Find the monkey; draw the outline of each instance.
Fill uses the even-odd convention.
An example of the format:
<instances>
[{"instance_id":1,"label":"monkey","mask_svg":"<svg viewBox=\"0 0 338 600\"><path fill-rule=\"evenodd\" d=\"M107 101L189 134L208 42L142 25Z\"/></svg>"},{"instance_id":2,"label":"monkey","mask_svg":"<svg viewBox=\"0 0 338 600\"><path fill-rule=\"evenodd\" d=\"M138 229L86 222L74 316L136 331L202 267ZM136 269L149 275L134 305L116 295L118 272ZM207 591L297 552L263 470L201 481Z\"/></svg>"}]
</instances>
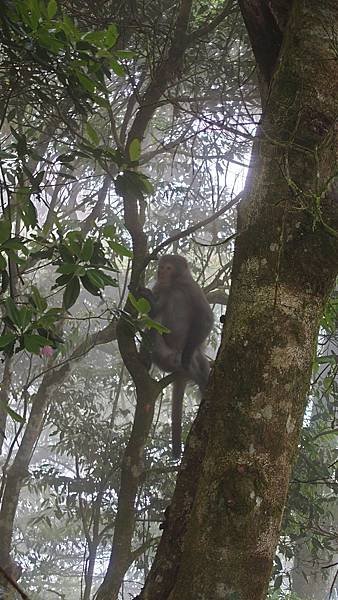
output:
<instances>
[{"instance_id":1,"label":"monkey","mask_svg":"<svg viewBox=\"0 0 338 600\"><path fill-rule=\"evenodd\" d=\"M197 384L201 392L204 392L209 376L209 363L202 351L203 344L210 332L213 324L213 314L209 304L201 288L193 279L186 259L180 255L167 255L161 257L158 265L157 280L152 290L146 289L140 290L140 294L150 302L151 307L150 316L167 328L169 332L162 335L155 330L151 330L150 335L151 349L150 362L166 372L173 372L177 374L173 384L172 403L172 451L174 459L179 459L181 454L181 427L183 400L185 389L189 379Z\"/></svg>"}]
</instances>

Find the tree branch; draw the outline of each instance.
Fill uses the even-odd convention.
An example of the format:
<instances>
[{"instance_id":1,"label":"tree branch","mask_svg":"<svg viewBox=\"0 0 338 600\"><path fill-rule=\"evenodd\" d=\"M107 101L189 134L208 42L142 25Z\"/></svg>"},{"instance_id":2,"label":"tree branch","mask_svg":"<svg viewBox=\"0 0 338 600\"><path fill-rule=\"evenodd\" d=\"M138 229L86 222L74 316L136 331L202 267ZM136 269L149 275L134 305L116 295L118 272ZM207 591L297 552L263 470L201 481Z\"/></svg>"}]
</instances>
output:
<instances>
[{"instance_id":1,"label":"tree branch","mask_svg":"<svg viewBox=\"0 0 338 600\"><path fill-rule=\"evenodd\" d=\"M236 205L242 196L243 192L238 193L232 200L214 214L204 220L197 223L184 230L179 232L168 238L160 244L148 255L146 263L144 267L148 265L150 261L156 259L159 252L164 248L168 246L175 241L177 241L190 235L199 229L207 225L229 210Z\"/></svg>"}]
</instances>

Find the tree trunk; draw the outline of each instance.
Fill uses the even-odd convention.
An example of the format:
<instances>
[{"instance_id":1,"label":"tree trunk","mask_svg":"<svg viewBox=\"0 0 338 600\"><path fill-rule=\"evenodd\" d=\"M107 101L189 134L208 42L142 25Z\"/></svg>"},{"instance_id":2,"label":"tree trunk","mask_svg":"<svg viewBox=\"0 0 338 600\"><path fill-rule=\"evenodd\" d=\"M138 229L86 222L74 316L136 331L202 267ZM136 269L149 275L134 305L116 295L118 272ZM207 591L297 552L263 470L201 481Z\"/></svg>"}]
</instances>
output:
<instances>
[{"instance_id":1,"label":"tree trunk","mask_svg":"<svg viewBox=\"0 0 338 600\"><path fill-rule=\"evenodd\" d=\"M338 270L338 210L337 187L332 181L337 169L335 120L337 116L338 78L333 29L338 17L337 0L295 0L285 33L279 60L266 101L265 113L255 142L245 199L240 204L231 291L221 346L214 368L208 393L190 438L168 521L153 567L140 598L150 600L208 600L213 597L230 600L263 600L266 595L286 497L292 463L298 443L320 318ZM204 460L201 440L210 422L211 426Z\"/></svg>"}]
</instances>

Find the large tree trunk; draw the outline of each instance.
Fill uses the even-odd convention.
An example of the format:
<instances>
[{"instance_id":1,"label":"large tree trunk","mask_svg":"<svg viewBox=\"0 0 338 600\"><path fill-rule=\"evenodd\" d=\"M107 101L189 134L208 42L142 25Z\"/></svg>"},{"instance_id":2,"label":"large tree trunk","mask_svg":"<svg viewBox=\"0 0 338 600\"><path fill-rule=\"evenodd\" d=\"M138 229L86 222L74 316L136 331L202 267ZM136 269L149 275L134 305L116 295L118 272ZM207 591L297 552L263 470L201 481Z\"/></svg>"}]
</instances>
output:
<instances>
[{"instance_id":1,"label":"large tree trunk","mask_svg":"<svg viewBox=\"0 0 338 600\"><path fill-rule=\"evenodd\" d=\"M212 375L210 388L190 437L165 531L152 569L140 598L150 600L189 600L217 598L237 600L263 600L266 594L284 506L292 463L298 443L320 318L338 270L338 209L337 188L332 179L337 171L337 146L334 127L337 115L338 75L333 25L337 25L338 11L336 0L295 0L284 36L279 59L265 104L265 112L255 143L245 199L240 205L231 292L221 346ZM208 443L204 457L203 438L209 430Z\"/></svg>"}]
</instances>

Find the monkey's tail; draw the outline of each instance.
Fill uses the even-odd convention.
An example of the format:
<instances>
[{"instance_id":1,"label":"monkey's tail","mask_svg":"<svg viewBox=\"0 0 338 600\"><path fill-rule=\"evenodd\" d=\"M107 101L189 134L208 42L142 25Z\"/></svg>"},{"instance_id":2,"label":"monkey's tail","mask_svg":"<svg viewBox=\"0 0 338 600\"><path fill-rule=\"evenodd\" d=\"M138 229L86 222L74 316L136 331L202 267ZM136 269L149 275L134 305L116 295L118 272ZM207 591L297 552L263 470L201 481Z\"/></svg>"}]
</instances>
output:
<instances>
[{"instance_id":1,"label":"monkey's tail","mask_svg":"<svg viewBox=\"0 0 338 600\"><path fill-rule=\"evenodd\" d=\"M184 394L188 379L186 375L179 373L173 383L172 406L172 455L175 460L179 459L181 455L181 441L182 419L182 414L183 402Z\"/></svg>"}]
</instances>

